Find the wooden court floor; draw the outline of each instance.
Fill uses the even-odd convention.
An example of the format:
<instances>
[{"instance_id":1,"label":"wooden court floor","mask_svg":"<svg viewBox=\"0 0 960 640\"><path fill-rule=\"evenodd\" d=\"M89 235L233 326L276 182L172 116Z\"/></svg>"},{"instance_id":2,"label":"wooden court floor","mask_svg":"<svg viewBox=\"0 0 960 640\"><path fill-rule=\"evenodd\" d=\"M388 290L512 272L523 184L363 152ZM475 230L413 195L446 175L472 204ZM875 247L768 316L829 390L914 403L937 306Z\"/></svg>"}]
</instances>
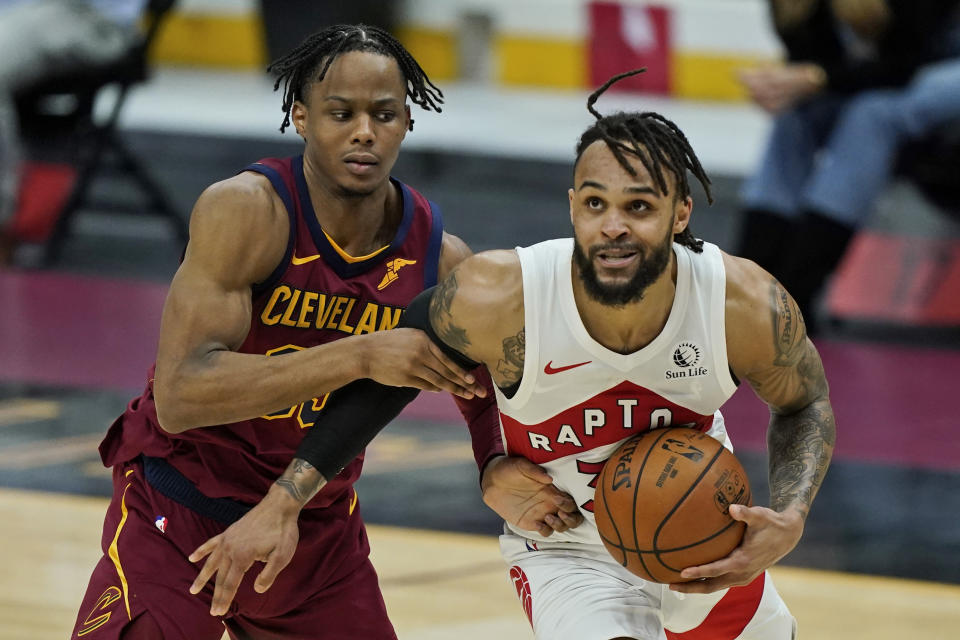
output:
<instances>
[{"instance_id":1,"label":"wooden court floor","mask_svg":"<svg viewBox=\"0 0 960 640\"><path fill-rule=\"evenodd\" d=\"M401 640L433 640L528 639L533 637L506 574L493 537L371 526L370 537L387 604ZM98 543L107 499L4 489L0 491L0 546L6 559L0 577L0 640L62 640L68 637L90 571L100 555ZM799 621L802 640L832 640L837 639L902 640L916 637L925 640L954 640L960 636L960 586L779 567L772 572L779 589Z\"/></svg>"}]
</instances>

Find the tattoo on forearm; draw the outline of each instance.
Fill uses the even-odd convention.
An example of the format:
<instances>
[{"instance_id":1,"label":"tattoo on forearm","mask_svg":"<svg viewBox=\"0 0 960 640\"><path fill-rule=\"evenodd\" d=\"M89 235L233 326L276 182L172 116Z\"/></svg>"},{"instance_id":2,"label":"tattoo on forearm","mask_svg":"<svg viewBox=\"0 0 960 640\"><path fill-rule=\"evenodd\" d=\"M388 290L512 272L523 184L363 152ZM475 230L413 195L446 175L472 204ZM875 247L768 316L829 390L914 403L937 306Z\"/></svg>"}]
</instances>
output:
<instances>
[{"instance_id":1,"label":"tattoo on forearm","mask_svg":"<svg viewBox=\"0 0 960 640\"><path fill-rule=\"evenodd\" d=\"M774 414L771 419L768 435L771 508L777 511L782 511L791 505L797 506L805 519L817 491L822 483L831 459L836 437L836 430L833 412L828 400L822 399L793 414L785 415Z\"/></svg>"},{"instance_id":2,"label":"tattoo on forearm","mask_svg":"<svg viewBox=\"0 0 960 640\"><path fill-rule=\"evenodd\" d=\"M286 490L301 506L306 504L327 482L325 477L310 463L300 458L295 458L275 483Z\"/></svg>"},{"instance_id":3,"label":"tattoo on forearm","mask_svg":"<svg viewBox=\"0 0 960 640\"><path fill-rule=\"evenodd\" d=\"M782 366L788 366L794 364L802 354L802 347L805 341L805 327L802 315L796 303L781 285L774 278L771 282L771 288L774 340L776 354L774 364Z\"/></svg>"},{"instance_id":4,"label":"tattoo on forearm","mask_svg":"<svg viewBox=\"0 0 960 640\"><path fill-rule=\"evenodd\" d=\"M525 329L521 329L516 335L503 340L503 358L499 360L496 368L498 373L502 379L500 383L503 387L513 384L521 378L523 372L525 352Z\"/></svg>"},{"instance_id":5,"label":"tattoo on forearm","mask_svg":"<svg viewBox=\"0 0 960 640\"><path fill-rule=\"evenodd\" d=\"M465 354L470 344L466 331L453 323L451 309L452 303L458 287L455 270L439 285L431 300L430 309L430 317L431 323L437 335L444 343L460 352Z\"/></svg>"}]
</instances>

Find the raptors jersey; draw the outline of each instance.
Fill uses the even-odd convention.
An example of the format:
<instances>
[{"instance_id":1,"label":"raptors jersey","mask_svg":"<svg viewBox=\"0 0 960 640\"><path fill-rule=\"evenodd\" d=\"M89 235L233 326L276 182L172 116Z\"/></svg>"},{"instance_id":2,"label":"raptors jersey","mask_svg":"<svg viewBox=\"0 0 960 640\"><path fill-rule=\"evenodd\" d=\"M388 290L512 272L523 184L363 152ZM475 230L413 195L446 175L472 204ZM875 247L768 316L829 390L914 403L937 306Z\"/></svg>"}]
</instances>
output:
<instances>
[{"instance_id":1,"label":"raptors jersey","mask_svg":"<svg viewBox=\"0 0 960 640\"><path fill-rule=\"evenodd\" d=\"M546 468L559 488L574 497L586 519L582 526L550 536L549 540L600 544L592 509L594 489L604 462L625 439L652 428L691 425L728 444L719 408L737 389L728 367L725 337L725 274L720 251L715 245L704 243L702 255L674 243L673 247L678 264L674 303L662 332L649 344L635 353L622 354L609 350L590 337L580 317L573 295L571 267L573 239L559 239L517 249L522 271L525 314L525 361L520 385L510 399L496 389L506 454L521 455ZM511 527L518 535L535 540L547 540L537 534Z\"/></svg>"},{"instance_id":2,"label":"raptors jersey","mask_svg":"<svg viewBox=\"0 0 960 640\"><path fill-rule=\"evenodd\" d=\"M304 178L302 157L263 160L244 169L265 175L286 207L291 229L285 257L266 281L254 286L250 330L238 352L277 356L350 336L395 328L405 307L420 292L436 283L443 229L439 209L414 190L393 180L402 196L402 220L389 246L366 257L349 257L324 233L314 212ZM206 496L230 498L250 504L257 503L290 462L307 429L312 428L326 401L325 395L273 413L237 423L195 429L172 435L159 428L153 399L152 371L147 389L112 426L100 449L103 461L108 467L143 455L165 459ZM306 507L324 507L345 494L361 472L362 454L326 485Z\"/></svg>"}]
</instances>

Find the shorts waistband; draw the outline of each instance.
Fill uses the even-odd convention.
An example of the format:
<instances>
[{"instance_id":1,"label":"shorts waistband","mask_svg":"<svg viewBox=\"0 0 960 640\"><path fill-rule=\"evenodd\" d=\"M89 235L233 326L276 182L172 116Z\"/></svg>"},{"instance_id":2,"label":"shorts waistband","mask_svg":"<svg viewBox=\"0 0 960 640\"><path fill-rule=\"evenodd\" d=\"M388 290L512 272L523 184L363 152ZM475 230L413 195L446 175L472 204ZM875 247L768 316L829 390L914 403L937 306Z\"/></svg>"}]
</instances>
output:
<instances>
[{"instance_id":1,"label":"shorts waistband","mask_svg":"<svg viewBox=\"0 0 960 640\"><path fill-rule=\"evenodd\" d=\"M190 509L203 516L228 525L238 520L250 510L252 506L227 498L212 498L202 493L184 476L178 470L161 458L141 456L146 481L155 489L166 497Z\"/></svg>"}]
</instances>

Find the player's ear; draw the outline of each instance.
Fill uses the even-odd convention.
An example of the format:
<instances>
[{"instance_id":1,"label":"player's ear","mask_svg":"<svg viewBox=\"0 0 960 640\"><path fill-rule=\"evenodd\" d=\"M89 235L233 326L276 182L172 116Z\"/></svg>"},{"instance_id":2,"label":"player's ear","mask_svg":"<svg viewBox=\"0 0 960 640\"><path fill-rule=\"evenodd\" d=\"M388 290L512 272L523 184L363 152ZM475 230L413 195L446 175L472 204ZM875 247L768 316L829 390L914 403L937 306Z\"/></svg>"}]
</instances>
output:
<instances>
[{"instance_id":1,"label":"player's ear","mask_svg":"<svg viewBox=\"0 0 960 640\"><path fill-rule=\"evenodd\" d=\"M308 110L305 104L300 101L295 101L292 106L291 111L291 121L299 136L304 137L307 124Z\"/></svg>"},{"instance_id":2,"label":"player's ear","mask_svg":"<svg viewBox=\"0 0 960 640\"><path fill-rule=\"evenodd\" d=\"M573 188L568 188L569 210L571 223L573 223L573 219L574 209L573 204L574 202L575 192Z\"/></svg>"},{"instance_id":3,"label":"player's ear","mask_svg":"<svg viewBox=\"0 0 960 640\"><path fill-rule=\"evenodd\" d=\"M412 119L411 114L410 105L404 105L404 109L406 121L405 131L413 131L414 120Z\"/></svg>"},{"instance_id":4,"label":"player's ear","mask_svg":"<svg viewBox=\"0 0 960 640\"><path fill-rule=\"evenodd\" d=\"M688 225L692 212L693 202L692 197L688 196L681 201L678 201L675 206L675 217L673 225L673 230L674 234L678 234L684 231Z\"/></svg>"}]
</instances>

